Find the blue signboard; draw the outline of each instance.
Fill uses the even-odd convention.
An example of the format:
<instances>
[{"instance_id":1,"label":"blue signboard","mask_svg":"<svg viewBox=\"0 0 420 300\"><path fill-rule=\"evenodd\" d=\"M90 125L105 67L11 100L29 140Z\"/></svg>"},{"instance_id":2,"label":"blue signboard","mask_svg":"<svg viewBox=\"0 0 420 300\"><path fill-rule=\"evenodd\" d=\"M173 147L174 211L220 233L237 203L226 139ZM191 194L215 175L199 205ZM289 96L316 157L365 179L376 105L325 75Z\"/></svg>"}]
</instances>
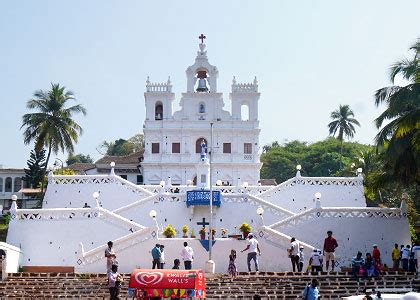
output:
<instances>
[{"instance_id":1,"label":"blue signboard","mask_svg":"<svg viewBox=\"0 0 420 300\"><path fill-rule=\"evenodd\" d=\"M206 206L210 205L210 191L208 190L195 190L191 191L187 191L187 202L186 200L187 207L191 206L191 205L195 206L199 205L202 206ZM220 191L213 191L212 204L213 205L219 207L220 207L221 203L221 195Z\"/></svg>"}]
</instances>

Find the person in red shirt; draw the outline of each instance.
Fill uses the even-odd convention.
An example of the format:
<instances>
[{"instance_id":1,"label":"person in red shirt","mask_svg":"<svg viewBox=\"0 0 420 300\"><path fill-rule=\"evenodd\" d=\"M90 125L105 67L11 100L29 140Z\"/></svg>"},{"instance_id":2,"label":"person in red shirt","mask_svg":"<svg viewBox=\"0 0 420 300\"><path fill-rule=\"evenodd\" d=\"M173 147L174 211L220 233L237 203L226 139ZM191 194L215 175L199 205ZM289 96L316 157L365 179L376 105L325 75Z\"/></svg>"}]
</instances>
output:
<instances>
[{"instance_id":1,"label":"person in red shirt","mask_svg":"<svg viewBox=\"0 0 420 300\"><path fill-rule=\"evenodd\" d=\"M324 242L323 253L325 257L326 263L326 270L328 273L329 264L330 259L332 263L332 270L331 268L332 273L334 270L335 264L335 250L338 246L338 244L336 240L332 235L332 231L328 231L327 234L327 238L325 238Z\"/></svg>"},{"instance_id":2,"label":"person in red shirt","mask_svg":"<svg viewBox=\"0 0 420 300\"><path fill-rule=\"evenodd\" d=\"M373 245L372 257L374 258L375 262L380 262L380 252L376 244Z\"/></svg>"},{"instance_id":3,"label":"person in red shirt","mask_svg":"<svg viewBox=\"0 0 420 300\"><path fill-rule=\"evenodd\" d=\"M372 255L374 263L375 270L376 274L380 274L381 272L382 267L380 255L380 252L376 244L373 245Z\"/></svg>"}]
</instances>

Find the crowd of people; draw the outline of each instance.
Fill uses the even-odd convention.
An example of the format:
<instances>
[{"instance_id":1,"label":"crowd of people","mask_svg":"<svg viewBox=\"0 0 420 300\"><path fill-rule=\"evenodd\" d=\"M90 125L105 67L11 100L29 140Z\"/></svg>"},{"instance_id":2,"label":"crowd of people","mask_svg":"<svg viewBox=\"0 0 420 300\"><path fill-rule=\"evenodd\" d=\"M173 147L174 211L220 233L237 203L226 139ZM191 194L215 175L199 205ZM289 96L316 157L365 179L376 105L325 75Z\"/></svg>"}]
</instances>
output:
<instances>
[{"instance_id":1,"label":"crowd of people","mask_svg":"<svg viewBox=\"0 0 420 300\"><path fill-rule=\"evenodd\" d=\"M339 245L333 235L333 231L328 231L327 236L324 240L323 249L313 249L312 253L310 254L306 271L315 274L318 272L329 271L334 272L335 266L335 252ZM352 258L351 263L352 273L355 278L379 276L383 267L381 258L381 254L378 245L374 244L371 252L366 253L365 256L359 251L356 256ZM417 244L409 245L401 245L395 244L391 254L393 262L393 269L398 271L401 267L404 271L417 272L417 252L420 248ZM105 251L105 255L107 263L108 285L110 291L111 299L117 299L122 282L122 277L118 272L118 264L116 260L116 255L113 249L113 244L110 240L108 247ZM293 236L290 242L290 246L287 250L291 263L293 272L303 272L303 268L305 261L304 246L299 244ZM252 234L248 234L247 245L241 252L247 251L247 263L248 271L251 272L251 262L254 261L255 271L259 271L259 265L258 258L261 254L261 250L258 242ZM191 270L194 259L194 251L188 244L188 242L184 242L184 246L180 252L180 259L175 259L172 269L180 269L181 261L183 261L185 270ZM152 261L152 269L165 269L165 246L157 243L151 251ZM317 299L319 293L318 286L319 282L315 279L303 290L303 296L307 299ZM236 278L238 271L236 264L236 250L232 249L228 257L228 264L227 271L231 278Z\"/></svg>"}]
</instances>

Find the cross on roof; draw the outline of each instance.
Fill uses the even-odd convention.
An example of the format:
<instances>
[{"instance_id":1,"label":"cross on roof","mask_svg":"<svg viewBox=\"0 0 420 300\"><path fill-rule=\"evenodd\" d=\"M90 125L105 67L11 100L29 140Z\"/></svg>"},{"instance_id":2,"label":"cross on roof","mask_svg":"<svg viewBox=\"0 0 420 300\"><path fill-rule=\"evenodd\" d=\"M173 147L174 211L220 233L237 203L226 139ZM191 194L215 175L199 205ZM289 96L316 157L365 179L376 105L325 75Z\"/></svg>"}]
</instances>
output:
<instances>
[{"instance_id":1,"label":"cross on roof","mask_svg":"<svg viewBox=\"0 0 420 300\"><path fill-rule=\"evenodd\" d=\"M209 222L207 222L206 223L205 218L203 218L202 222L197 222L197 225L202 225L204 227L207 225L209 225Z\"/></svg>"},{"instance_id":2,"label":"cross on roof","mask_svg":"<svg viewBox=\"0 0 420 300\"><path fill-rule=\"evenodd\" d=\"M200 40L201 38L201 43L205 42L204 41L205 38L206 40L206 35L205 37L202 33L199 37Z\"/></svg>"}]
</instances>

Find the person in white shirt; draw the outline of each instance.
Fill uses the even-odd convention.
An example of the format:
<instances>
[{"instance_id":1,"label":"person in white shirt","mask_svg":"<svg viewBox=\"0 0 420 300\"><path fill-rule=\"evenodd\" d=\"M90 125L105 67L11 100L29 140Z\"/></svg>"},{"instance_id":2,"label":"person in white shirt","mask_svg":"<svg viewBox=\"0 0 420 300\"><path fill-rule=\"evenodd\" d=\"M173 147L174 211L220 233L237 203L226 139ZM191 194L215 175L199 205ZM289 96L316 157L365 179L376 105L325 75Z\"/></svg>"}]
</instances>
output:
<instances>
[{"instance_id":1,"label":"person in white shirt","mask_svg":"<svg viewBox=\"0 0 420 300\"><path fill-rule=\"evenodd\" d=\"M299 254L298 252L299 258L298 272L302 272L304 263L304 248L305 247L301 246L299 248Z\"/></svg>"},{"instance_id":2,"label":"person in white shirt","mask_svg":"<svg viewBox=\"0 0 420 300\"><path fill-rule=\"evenodd\" d=\"M402 248L401 253L402 253L401 256L402 266L403 270L407 272L408 270L408 263L410 256L410 245L405 246L407 247Z\"/></svg>"},{"instance_id":3,"label":"person in white shirt","mask_svg":"<svg viewBox=\"0 0 420 300\"><path fill-rule=\"evenodd\" d=\"M110 241L107 243L108 247L105 251L105 255L107 264L107 273L108 275L111 271L111 269L112 265L116 262L116 256L115 251L111 248L113 247L113 243L114 242Z\"/></svg>"},{"instance_id":4,"label":"person in white shirt","mask_svg":"<svg viewBox=\"0 0 420 300\"><path fill-rule=\"evenodd\" d=\"M292 265L293 271L294 272L296 271L296 267L299 271L299 245L294 237L292 237L291 240L291 248L289 249L288 250Z\"/></svg>"},{"instance_id":5,"label":"person in white shirt","mask_svg":"<svg viewBox=\"0 0 420 300\"><path fill-rule=\"evenodd\" d=\"M240 251L243 252L249 250L247 258L247 263L249 272L251 272L251 260L254 260L255 268L256 272L258 272L259 268L258 259L257 254L261 256L261 253L258 242L254 237L253 234L249 234L248 237L248 244L246 248Z\"/></svg>"},{"instance_id":6,"label":"person in white shirt","mask_svg":"<svg viewBox=\"0 0 420 300\"><path fill-rule=\"evenodd\" d=\"M164 245L160 245L161 254L160 261L160 269L164 269L165 261L164 249Z\"/></svg>"},{"instance_id":7,"label":"person in white shirt","mask_svg":"<svg viewBox=\"0 0 420 300\"><path fill-rule=\"evenodd\" d=\"M309 265L311 265L311 270L313 274L318 273L316 272L321 272L322 259L322 255L319 253L318 249L314 249L309 260Z\"/></svg>"},{"instance_id":8,"label":"person in white shirt","mask_svg":"<svg viewBox=\"0 0 420 300\"><path fill-rule=\"evenodd\" d=\"M180 255L184 263L185 270L191 270L192 268L192 262L194 258L194 252L192 248L188 246L188 242L184 242L184 247L181 252Z\"/></svg>"},{"instance_id":9,"label":"person in white shirt","mask_svg":"<svg viewBox=\"0 0 420 300\"><path fill-rule=\"evenodd\" d=\"M417 251L419 251L420 250L420 246L414 243L411 250L413 252L413 256L414 270L412 271L418 272L417 267L417 258L418 260Z\"/></svg>"}]
</instances>

